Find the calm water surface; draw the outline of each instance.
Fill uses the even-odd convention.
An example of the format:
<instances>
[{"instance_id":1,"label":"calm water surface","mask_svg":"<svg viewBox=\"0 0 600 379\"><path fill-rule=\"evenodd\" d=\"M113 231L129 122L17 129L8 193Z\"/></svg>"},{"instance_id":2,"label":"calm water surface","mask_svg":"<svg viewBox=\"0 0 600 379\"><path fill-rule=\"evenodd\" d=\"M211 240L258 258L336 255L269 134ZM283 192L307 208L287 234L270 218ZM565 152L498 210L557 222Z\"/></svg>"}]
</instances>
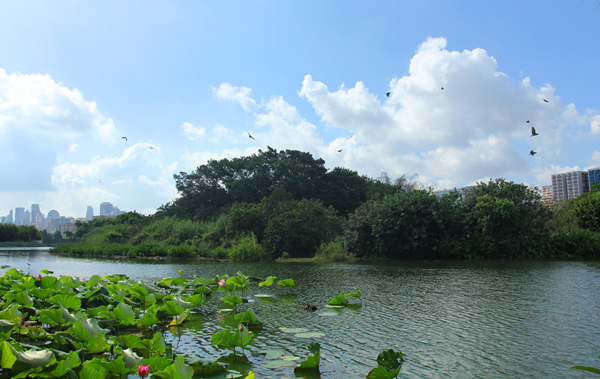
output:
<instances>
[{"instance_id":1,"label":"calm water surface","mask_svg":"<svg viewBox=\"0 0 600 379\"><path fill-rule=\"evenodd\" d=\"M261 292L279 295L274 299L259 299L249 304L265 325L246 353L254 371L261 377L295 377L291 368L270 369L260 365L266 360L258 352L265 349L280 349L304 359L308 355L307 340L280 331L279 327L303 327L326 335L316 340L322 345L321 378L363 378L376 364L374 360L380 351L391 348L404 352L406 362L401 373L406 378L588 378L582 371L568 369L574 365L600 366L600 261L487 261L483 262L423 261L346 264L211 263L196 261L133 261L56 257L43 250L0 250L0 264L7 264L36 276L41 269L53 270L56 275L71 275L85 279L95 274L103 275L122 273L133 279L151 282L170 276L179 276L177 270L183 269L184 276L190 278L213 274L235 274L239 269L245 274L264 278L272 274L281 279L293 278L297 285L294 289L276 288L266 290L253 287L250 295ZM216 300L193 316L185 327L169 337L180 353L192 356L216 358L226 353L210 345L210 335L219 330L228 317L217 313ZM362 301L351 299L355 305L338 310L323 306L340 291L353 292L356 284L364 295ZM320 307L315 313L303 310L308 301Z\"/></svg>"}]
</instances>

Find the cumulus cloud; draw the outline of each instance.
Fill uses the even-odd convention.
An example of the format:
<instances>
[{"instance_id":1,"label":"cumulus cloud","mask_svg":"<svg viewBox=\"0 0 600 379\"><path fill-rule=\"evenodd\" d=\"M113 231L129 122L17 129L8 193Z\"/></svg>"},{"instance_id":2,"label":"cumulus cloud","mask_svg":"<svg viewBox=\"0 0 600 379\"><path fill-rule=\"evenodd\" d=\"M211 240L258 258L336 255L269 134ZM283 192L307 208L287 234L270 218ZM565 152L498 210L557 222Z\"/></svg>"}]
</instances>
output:
<instances>
[{"instance_id":1,"label":"cumulus cloud","mask_svg":"<svg viewBox=\"0 0 600 379\"><path fill-rule=\"evenodd\" d=\"M195 127L190 123L183 123L185 124L181 125L181 129L183 130L183 134L188 138L192 140L200 139L204 136L205 132L205 128L201 126L199 127Z\"/></svg>"},{"instance_id":2,"label":"cumulus cloud","mask_svg":"<svg viewBox=\"0 0 600 379\"><path fill-rule=\"evenodd\" d=\"M245 87L235 87L228 83L222 83L218 88L212 87L213 91L219 99L231 100L240 104L245 111L247 112L251 111L251 106L256 106L255 100L248 96L252 89Z\"/></svg>"},{"instance_id":3,"label":"cumulus cloud","mask_svg":"<svg viewBox=\"0 0 600 379\"><path fill-rule=\"evenodd\" d=\"M69 148L69 152L73 152L77 149L78 145L75 143L74 143L70 145Z\"/></svg>"},{"instance_id":4,"label":"cumulus cloud","mask_svg":"<svg viewBox=\"0 0 600 379\"><path fill-rule=\"evenodd\" d=\"M114 141L117 137L117 132L113 121L104 117L99 111L96 103L85 101L82 94L76 89L69 89L56 82L48 75L35 74L25 75L18 73L8 75L4 69L0 69L0 133L6 133L10 131L22 131L40 133L61 133L62 138L78 133L90 132L96 137L106 142Z\"/></svg>"}]
</instances>

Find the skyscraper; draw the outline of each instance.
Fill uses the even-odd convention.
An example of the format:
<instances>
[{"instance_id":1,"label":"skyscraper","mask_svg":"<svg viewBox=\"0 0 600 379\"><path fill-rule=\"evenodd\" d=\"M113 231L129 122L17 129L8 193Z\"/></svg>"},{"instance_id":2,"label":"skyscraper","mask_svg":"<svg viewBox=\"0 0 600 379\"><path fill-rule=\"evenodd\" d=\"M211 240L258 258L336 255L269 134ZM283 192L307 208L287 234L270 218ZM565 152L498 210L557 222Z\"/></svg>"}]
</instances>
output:
<instances>
[{"instance_id":1,"label":"skyscraper","mask_svg":"<svg viewBox=\"0 0 600 379\"><path fill-rule=\"evenodd\" d=\"M8 224L12 224L13 222L13 210L11 209L7 217L6 218L6 223Z\"/></svg>"},{"instance_id":2,"label":"skyscraper","mask_svg":"<svg viewBox=\"0 0 600 379\"><path fill-rule=\"evenodd\" d=\"M15 210L15 220L14 220L16 225L24 225L23 219L24 209L23 207L16 207Z\"/></svg>"},{"instance_id":3,"label":"skyscraper","mask_svg":"<svg viewBox=\"0 0 600 379\"><path fill-rule=\"evenodd\" d=\"M589 191L588 171L573 171L565 173L555 174L551 175L553 194L553 201L555 202L565 199L573 199Z\"/></svg>"},{"instance_id":4,"label":"skyscraper","mask_svg":"<svg viewBox=\"0 0 600 379\"><path fill-rule=\"evenodd\" d=\"M40 209L39 204L32 204L31 207L31 218L32 222L37 222L37 216L39 212L40 214Z\"/></svg>"},{"instance_id":5,"label":"skyscraper","mask_svg":"<svg viewBox=\"0 0 600 379\"><path fill-rule=\"evenodd\" d=\"M112 209L113 207L112 203L108 202L104 202L100 204L100 215L108 215L112 214Z\"/></svg>"},{"instance_id":6,"label":"skyscraper","mask_svg":"<svg viewBox=\"0 0 600 379\"><path fill-rule=\"evenodd\" d=\"M91 206L87 206L86 219L90 220L93 219L93 207Z\"/></svg>"},{"instance_id":7,"label":"skyscraper","mask_svg":"<svg viewBox=\"0 0 600 379\"><path fill-rule=\"evenodd\" d=\"M23 225L24 225L31 222L31 219L29 210L26 210L23 215Z\"/></svg>"}]
</instances>

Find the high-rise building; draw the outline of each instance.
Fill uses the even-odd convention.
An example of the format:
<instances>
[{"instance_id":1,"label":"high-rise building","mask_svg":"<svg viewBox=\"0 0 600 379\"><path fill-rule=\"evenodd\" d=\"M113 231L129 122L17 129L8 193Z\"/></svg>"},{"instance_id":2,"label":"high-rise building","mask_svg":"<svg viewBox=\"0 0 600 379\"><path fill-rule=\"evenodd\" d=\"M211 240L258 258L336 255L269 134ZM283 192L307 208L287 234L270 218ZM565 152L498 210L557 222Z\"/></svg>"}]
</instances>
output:
<instances>
[{"instance_id":1,"label":"high-rise building","mask_svg":"<svg viewBox=\"0 0 600 379\"><path fill-rule=\"evenodd\" d=\"M13 210L11 209L7 217L6 218L6 223L8 224L12 224L13 222Z\"/></svg>"},{"instance_id":2,"label":"high-rise building","mask_svg":"<svg viewBox=\"0 0 600 379\"><path fill-rule=\"evenodd\" d=\"M600 183L600 168L592 168L588 169L588 180L589 190L590 188L590 191L594 184Z\"/></svg>"},{"instance_id":3,"label":"high-rise building","mask_svg":"<svg viewBox=\"0 0 600 379\"><path fill-rule=\"evenodd\" d=\"M49 221L51 221L52 218L56 218L60 217L60 216L59 212L55 210L52 210L48 212L46 219Z\"/></svg>"},{"instance_id":4,"label":"high-rise building","mask_svg":"<svg viewBox=\"0 0 600 379\"><path fill-rule=\"evenodd\" d=\"M100 215L108 215L112 214L113 207L112 203L108 202L104 202L100 204Z\"/></svg>"},{"instance_id":5,"label":"high-rise building","mask_svg":"<svg viewBox=\"0 0 600 379\"><path fill-rule=\"evenodd\" d=\"M546 205L550 205L554 204L553 188L552 185L542 186L542 200Z\"/></svg>"},{"instance_id":6,"label":"high-rise building","mask_svg":"<svg viewBox=\"0 0 600 379\"><path fill-rule=\"evenodd\" d=\"M40 210L39 204L32 204L31 207L31 221L33 222L37 222L37 217L38 213L41 213Z\"/></svg>"},{"instance_id":7,"label":"high-rise building","mask_svg":"<svg viewBox=\"0 0 600 379\"><path fill-rule=\"evenodd\" d=\"M554 203L561 200L568 199L572 199L589 192L588 171L573 171L568 173L552 174L552 179L553 199Z\"/></svg>"},{"instance_id":8,"label":"high-rise building","mask_svg":"<svg viewBox=\"0 0 600 379\"><path fill-rule=\"evenodd\" d=\"M24 225L23 219L24 209L23 207L17 207L15 208L15 212L14 223L17 225Z\"/></svg>"},{"instance_id":9,"label":"high-rise building","mask_svg":"<svg viewBox=\"0 0 600 379\"><path fill-rule=\"evenodd\" d=\"M31 218L29 210L25 210L24 214L23 215L23 225L27 225L26 224L31 222Z\"/></svg>"},{"instance_id":10,"label":"high-rise building","mask_svg":"<svg viewBox=\"0 0 600 379\"><path fill-rule=\"evenodd\" d=\"M8 217L4 216L1 216L0 219L0 223L3 224L6 222L6 218Z\"/></svg>"},{"instance_id":11,"label":"high-rise building","mask_svg":"<svg viewBox=\"0 0 600 379\"><path fill-rule=\"evenodd\" d=\"M93 219L93 207L91 206L87 206L86 219L90 220Z\"/></svg>"}]
</instances>

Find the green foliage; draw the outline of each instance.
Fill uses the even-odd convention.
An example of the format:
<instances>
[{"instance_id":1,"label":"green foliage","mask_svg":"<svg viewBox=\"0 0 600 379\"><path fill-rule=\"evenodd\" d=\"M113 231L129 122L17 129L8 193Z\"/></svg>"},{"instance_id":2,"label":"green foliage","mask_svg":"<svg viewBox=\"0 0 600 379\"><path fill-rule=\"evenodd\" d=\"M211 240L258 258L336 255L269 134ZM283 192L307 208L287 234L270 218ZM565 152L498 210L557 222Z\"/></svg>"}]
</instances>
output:
<instances>
[{"instance_id":1,"label":"green foliage","mask_svg":"<svg viewBox=\"0 0 600 379\"><path fill-rule=\"evenodd\" d=\"M338 295L337 295L332 299L328 302L328 305L345 305L349 304L348 300L345 298L341 291L340 291Z\"/></svg>"},{"instance_id":2,"label":"green foliage","mask_svg":"<svg viewBox=\"0 0 600 379\"><path fill-rule=\"evenodd\" d=\"M18 241L25 242L29 242L42 239L41 232L36 229L35 226L29 226L9 224L0 224L0 242Z\"/></svg>"},{"instance_id":3,"label":"green foliage","mask_svg":"<svg viewBox=\"0 0 600 379\"><path fill-rule=\"evenodd\" d=\"M295 369L295 371L300 371L304 369L313 370L319 370L320 358L320 344L316 342L310 342L308 348L312 355L308 356L306 360L302 361Z\"/></svg>"},{"instance_id":4,"label":"green foliage","mask_svg":"<svg viewBox=\"0 0 600 379\"><path fill-rule=\"evenodd\" d=\"M255 236L252 232L250 235L242 237L233 243L231 247L227 250L228 254L228 258L232 261L259 261L268 259L270 255L257 241Z\"/></svg>"},{"instance_id":5,"label":"green foliage","mask_svg":"<svg viewBox=\"0 0 600 379\"><path fill-rule=\"evenodd\" d=\"M385 379L397 377L402 367L404 361L403 356L401 352L396 352L392 349L384 351L378 355L377 360L378 366L369 372L366 379Z\"/></svg>"},{"instance_id":6,"label":"green foliage","mask_svg":"<svg viewBox=\"0 0 600 379\"><path fill-rule=\"evenodd\" d=\"M333 240L328 241L322 243L317 250L315 257L315 259L323 261L334 262L340 262L348 260L353 258L352 254L349 253L347 243L342 237L337 237Z\"/></svg>"},{"instance_id":7,"label":"green foliage","mask_svg":"<svg viewBox=\"0 0 600 379\"><path fill-rule=\"evenodd\" d=\"M600 191L594 190L572 200L573 204L573 212L577 219L577 223L579 227L590 230L594 232L600 232Z\"/></svg>"}]
</instances>

